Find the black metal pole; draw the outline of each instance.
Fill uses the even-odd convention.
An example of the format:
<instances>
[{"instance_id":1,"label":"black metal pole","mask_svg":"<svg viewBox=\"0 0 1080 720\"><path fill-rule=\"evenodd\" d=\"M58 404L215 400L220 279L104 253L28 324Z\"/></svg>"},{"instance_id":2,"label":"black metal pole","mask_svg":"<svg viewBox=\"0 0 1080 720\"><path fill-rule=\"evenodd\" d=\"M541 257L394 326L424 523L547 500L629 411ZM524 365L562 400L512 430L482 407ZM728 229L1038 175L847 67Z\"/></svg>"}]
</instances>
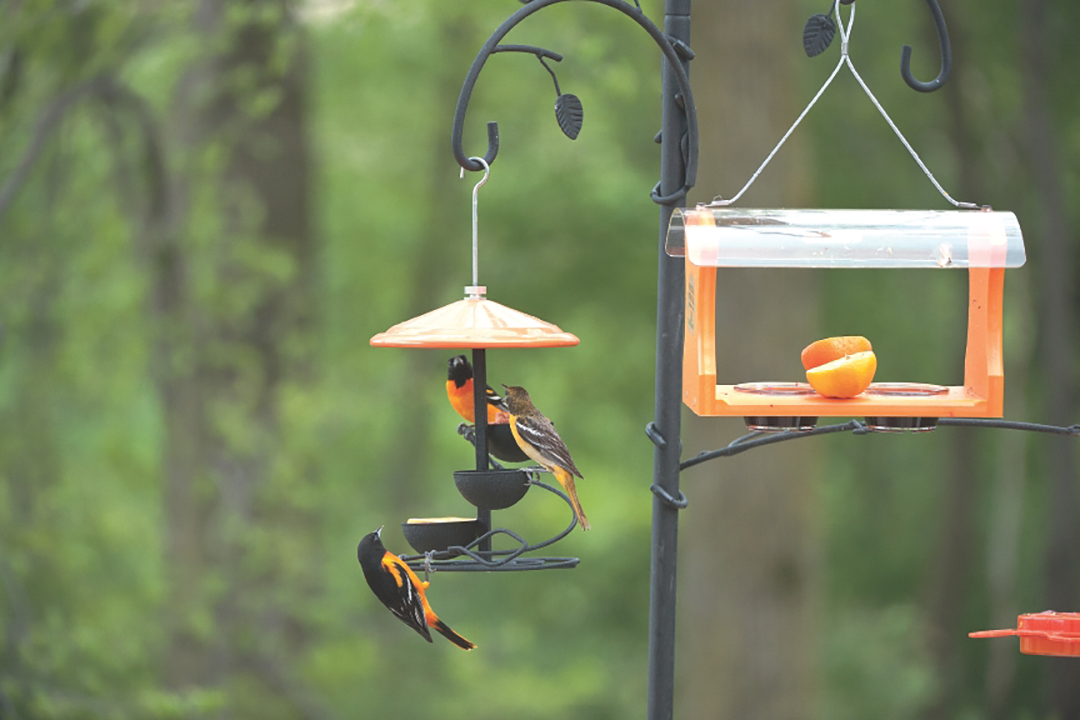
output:
<instances>
[{"instance_id":1,"label":"black metal pole","mask_svg":"<svg viewBox=\"0 0 1080 720\"><path fill-rule=\"evenodd\" d=\"M690 0L665 0L665 19L663 31L648 20L638 5L621 0L590 0L622 12L647 31L663 52L662 81L661 179L650 196L661 208L659 221L658 300L654 421L646 429L655 446L653 491L654 495L651 563L647 718L651 720L670 720L673 715L675 640L675 595L678 512L686 503L679 489L684 273L682 261L665 255L664 246L667 226L674 208L685 203L685 194L695 182L698 148L696 111L686 69L689 58ZM484 167L465 153L462 140L465 117L472 90L488 57L498 50L538 50L529 46L499 46L499 42L514 26L536 11L567 0L532 0L506 20L489 38L471 66L458 100L450 139L455 157L464 170L477 171ZM477 418L477 465L481 469L481 448L485 443L479 384L486 376L482 351L474 351ZM489 165L494 161L500 143L496 123L488 123L488 148L484 160Z\"/></svg>"},{"instance_id":2,"label":"black metal pole","mask_svg":"<svg viewBox=\"0 0 1080 720\"><path fill-rule=\"evenodd\" d=\"M672 720L674 706L677 541L679 502L680 424L682 377L684 266L680 259L667 256L664 249L667 226L674 207L685 203L684 197L661 205L659 234L658 289L655 384L655 412L650 434L656 446L654 453L652 535L650 571L650 595L647 720ZM660 196L669 196L683 187L685 171L682 140L687 132L686 116L679 104L677 77L666 57L662 66L662 111ZM670 37L688 44L690 39L690 0L665 0L665 33Z\"/></svg>"},{"instance_id":3,"label":"black metal pole","mask_svg":"<svg viewBox=\"0 0 1080 720\"><path fill-rule=\"evenodd\" d=\"M488 384L486 378L486 351L481 348L474 348L472 352L473 378L474 384L473 388L476 471L485 471L489 468L487 444L487 411L486 388ZM481 533L486 533L491 530L491 511L487 509L478 509L477 519L483 526ZM490 559L491 541L489 537L481 541L478 550L483 557Z\"/></svg>"}]
</instances>

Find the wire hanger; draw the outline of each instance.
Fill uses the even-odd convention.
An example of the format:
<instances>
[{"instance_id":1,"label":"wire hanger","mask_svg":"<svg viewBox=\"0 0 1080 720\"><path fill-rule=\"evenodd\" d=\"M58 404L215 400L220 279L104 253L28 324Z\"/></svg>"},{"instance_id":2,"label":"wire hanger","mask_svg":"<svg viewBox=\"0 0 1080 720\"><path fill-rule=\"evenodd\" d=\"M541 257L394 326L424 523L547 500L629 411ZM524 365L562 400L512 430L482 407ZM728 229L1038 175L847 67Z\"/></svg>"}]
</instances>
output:
<instances>
[{"instance_id":1,"label":"wire hanger","mask_svg":"<svg viewBox=\"0 0 1080 720\"><path fill-rule=\"evenodd\" d=\"M851 33L855 16L855 3L851 2L848 22L846 28L842 18L838 0L834 0L830 12L835 10L837 26L841 40L841 56L835 68L814 97L743 187L732 197L728 199L717 196L708 205L712 207L732 205L747 191L830 85L845 64L874 105L926 176L943 197L954 206L961 209L979 209L979 204L955 200L939 183L887 113L855 68L848 51ZM924 92L940 87L951 68L951 54L949 50L947 36L943 33L944 21L940 16L940 7L934 14L937 23L942 44L943 58L943 69L937 78L929 83L920 83L923 87L911 86ZM910 77L910 46L903 46L901 71L909 85L920 82ZM936 4L931 2L932 10Z\"/></svg>"},{"instance_id":2,"label":"wire hanger","mask_svg":"<svg viewBox=\"0 0 1080 720\"><path fill-rule=\"evenodd\" d=\"M490 175L490 165L482 158L476 156L469 158L481 164L484 170L484 175L475 185L472 192L472 285L465 288L466 293L470 299L478 299L485 295L487 287L479 285L478 278L478 196L479 188L486 183ZM459 178L464 178L465 167L461 167Z\"/></svg>"}]
</instances>

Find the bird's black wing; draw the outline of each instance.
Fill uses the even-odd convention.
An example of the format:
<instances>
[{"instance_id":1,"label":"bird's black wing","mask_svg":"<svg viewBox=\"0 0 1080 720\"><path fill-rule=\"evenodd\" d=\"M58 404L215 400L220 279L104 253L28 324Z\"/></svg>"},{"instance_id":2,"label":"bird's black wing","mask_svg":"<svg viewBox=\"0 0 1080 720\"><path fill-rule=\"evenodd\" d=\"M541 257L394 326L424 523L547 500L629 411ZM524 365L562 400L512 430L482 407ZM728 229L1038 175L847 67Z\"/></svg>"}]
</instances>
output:
<instances>
[{"instance_id":1,"label":"bird's black wing","mask_svg":"<svg viewBox=\"0 0 1080 720\"><path fill-rule=\"evenodd\" d=\"M370 577L368 582L374 593L393 614L415 630L431 643L432 639L426 621L423 601L419 592L404 569L404 563L398 558L390 553L385 553L374 583Z\"/></svg>"}]
</instances>

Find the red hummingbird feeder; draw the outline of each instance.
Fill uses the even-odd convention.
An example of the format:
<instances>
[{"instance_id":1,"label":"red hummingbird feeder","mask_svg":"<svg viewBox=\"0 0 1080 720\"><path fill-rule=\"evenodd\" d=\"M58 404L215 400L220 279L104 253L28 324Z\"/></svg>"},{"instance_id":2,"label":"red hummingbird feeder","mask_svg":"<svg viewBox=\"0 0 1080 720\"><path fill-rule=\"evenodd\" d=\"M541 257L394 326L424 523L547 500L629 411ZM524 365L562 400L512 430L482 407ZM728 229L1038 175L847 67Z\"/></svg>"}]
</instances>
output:
<instances>
[{"instance_id":1,"label":"red hummingbird feeder","mask_svg":"<svg viewBox=\"0 0 1080 720\"><path fill-rule=\"evenodd\" d=\"M1020 637L1020 651L1026 654L1075 657L1080 657L1080 613L1074 612L1059 613L1051 611L1018 615L1017 628L983 631L969 633L969 637L978 638L990 638L1016 636Z\"/></svg>"}]
</instances>

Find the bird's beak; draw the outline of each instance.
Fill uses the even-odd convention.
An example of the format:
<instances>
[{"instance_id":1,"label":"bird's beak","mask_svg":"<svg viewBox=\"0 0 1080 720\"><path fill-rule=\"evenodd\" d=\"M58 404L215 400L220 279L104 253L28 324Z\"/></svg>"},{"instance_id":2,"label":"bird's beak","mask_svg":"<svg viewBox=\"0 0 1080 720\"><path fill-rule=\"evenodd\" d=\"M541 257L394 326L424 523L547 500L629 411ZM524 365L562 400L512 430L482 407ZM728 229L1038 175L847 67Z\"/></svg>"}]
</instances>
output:
<instances>
[{"instance_id":1,"label":"bird's beak","mask_svg":"<svg viewBox=\"0 0 1080 720\"><path fill-rule=\"evenodd\" d=\"M502 388L503 386L504 390L507 390L508 392L509 387L504 384L502 384Z\"/></svg>"},{"instance_id":2,"label":"bird's beak","mask_svg":"<svg viewBox=\"0 0 1080 720\"><path fill-rule=\"evenodd\" d=\"M381 533L383 529L384 525L378 528L375 532L377 538L381 539Z\"/></svg>"}]
</instances>

